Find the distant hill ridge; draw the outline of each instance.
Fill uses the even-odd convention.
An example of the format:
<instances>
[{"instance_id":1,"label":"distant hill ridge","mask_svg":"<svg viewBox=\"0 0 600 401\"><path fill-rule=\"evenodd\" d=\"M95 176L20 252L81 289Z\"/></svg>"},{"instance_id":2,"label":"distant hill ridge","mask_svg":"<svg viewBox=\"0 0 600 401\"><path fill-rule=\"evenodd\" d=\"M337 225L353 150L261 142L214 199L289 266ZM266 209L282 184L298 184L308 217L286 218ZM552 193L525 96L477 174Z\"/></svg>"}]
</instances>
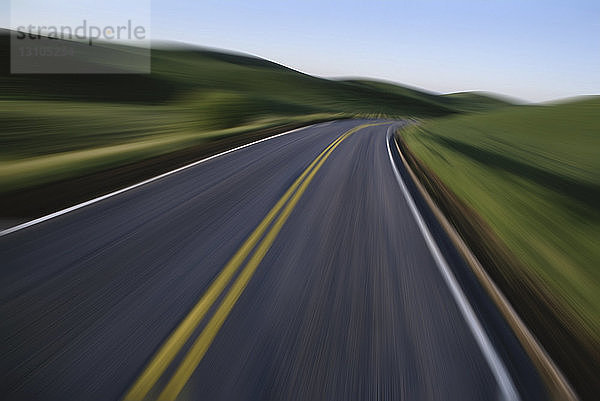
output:
<instances>
[{"instance_id":1,"label":"distant hill ridge","mask_svg":"<svg viewBox=\"0 0 600 401\"><path fill-rule=\"evenodd\" d=\"M331 80L308 75L268 60L253 56L175 44L170 48L164 44L152 50L152 73L147 75L125 74L50 74L10 75L10 31L0 30L0 58L2 62L0 77L0 100L51 100L147 104L164 104L184 101L191 97L212 96L216 93L233 93L253 99L263 99L262 103L267 107L273 107L278 103L284 104L286 109L291 105L298 105L298 112L303 114L308 106L314 111L333 113L361 113L392 116L440 116L454 113L503 107L511 104L484 95L461 94L454 96L443 96L384 82L369 80Z\"/></svg>"}]
</instances>

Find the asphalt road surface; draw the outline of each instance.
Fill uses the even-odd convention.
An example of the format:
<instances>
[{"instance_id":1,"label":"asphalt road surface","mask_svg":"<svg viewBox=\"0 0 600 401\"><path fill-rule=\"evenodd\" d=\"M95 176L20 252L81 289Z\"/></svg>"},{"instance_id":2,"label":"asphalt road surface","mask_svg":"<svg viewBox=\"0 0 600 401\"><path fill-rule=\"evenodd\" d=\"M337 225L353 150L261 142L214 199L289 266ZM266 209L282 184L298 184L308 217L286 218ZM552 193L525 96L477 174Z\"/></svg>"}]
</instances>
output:
<instances>
[{"instance_id":1,"label":"asphalt road surface","mask_svg":"<svg viewBox=\"0 0 600 401\"><path fill-rule=\"evenodd\" d=\"M265 140L210 159L145 184L0 236L0 392L2 400L229 400L498 400L547 398L538 375L502 318L430 215L398 162L388 133L402 122L366 121L341 121L316 125Z\"/></svg>"}]
</instances>

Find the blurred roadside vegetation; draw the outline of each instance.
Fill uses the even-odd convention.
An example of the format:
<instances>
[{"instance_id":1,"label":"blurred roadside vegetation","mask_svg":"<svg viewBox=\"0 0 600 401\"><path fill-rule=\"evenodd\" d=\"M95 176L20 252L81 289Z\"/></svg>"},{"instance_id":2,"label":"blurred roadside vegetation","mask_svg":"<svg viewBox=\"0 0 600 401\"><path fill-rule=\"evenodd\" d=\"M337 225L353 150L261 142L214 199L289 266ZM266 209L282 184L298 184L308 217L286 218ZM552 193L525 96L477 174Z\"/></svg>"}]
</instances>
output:
<instances>
[{"instance_id":1,"label":"blurred roadside vegetation","mask_svg":"<svg viewBox=\"0 0 600 401\"><path fill-rule=\"evenodd\" d=\"M495 281L503 283L503 292L515 294L511 301L569 377L583 396L589 397L600 366L600 176L600 97L590 97L556 105L514 107L478 114L431 119L399 133L410 152L428 168L465 204L480 217L519 262L515 265L508 258L497 264ZM485 229L476 228L471 242L486 241Z\"/></svg>"},{"instance_id":2,"label":"blurred roadside vegetation","mask_svg":"<svg viewBox=\"0 0 600 401\"><path fill-rule=\"evenodd\" d=\"M57 74L11 75L9 71L9 32L0 30L0 59L4 61L0 80L0 192L12 192L79 176L154 157L223 138L295 123L299 125L325 120L360 117L440 116L467 111L466 102L456 98L439 96L391 84L371 81L337 81L313 77L259 58L182 46L152 49L152 73L148 75L109 74L105 75L63 75ZM493 102L481 95L483 108L505 105L502 101Z\"/></svg>"}]
</instances>

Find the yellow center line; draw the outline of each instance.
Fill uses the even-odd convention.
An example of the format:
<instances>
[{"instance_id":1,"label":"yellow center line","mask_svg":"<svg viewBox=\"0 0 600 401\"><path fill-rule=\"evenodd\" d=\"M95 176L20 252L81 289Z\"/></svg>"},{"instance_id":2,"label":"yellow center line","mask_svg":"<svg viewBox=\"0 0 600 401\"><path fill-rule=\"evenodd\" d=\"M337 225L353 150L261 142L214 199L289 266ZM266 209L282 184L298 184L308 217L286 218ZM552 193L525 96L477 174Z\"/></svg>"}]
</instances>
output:
<instances>
[{"instance_id":1,"label":"yellow center line","mask_svg":"<svg viewBox=\"0 0 600 401\"><path fill-rule=\"evenodd\" d=\"M299 185L328 150L342 139L343 135L335 140L321 153L317 157L295 181L262 221L255 229L225 266L206 292L158 351L134 384L129 390L124 398L125 401L142 401L173 360L213 304L230 281L240 265L246 258L276 216Z\"/></svg>"},{"instance_id":2,"label":"yellow center line","mask_svg":"<svg viewBox=\"0 0 600 401\"><path fill-rule=\"evenodd\" d=\"M350 130L349 130L325 150L325 155L316 159L316 165L301 184L297 191L283 210L269 231L260 243L252 256L228 292L215 313L194 343L163 391L159 396L158 401L170 401L175 400L197 367L235 304L243 292L260 263L268 251L299 200L318 171L337 146L345 139L361 129L372 126L380 125L388 123L363 124Z\"/></svg>"}]
</instances>

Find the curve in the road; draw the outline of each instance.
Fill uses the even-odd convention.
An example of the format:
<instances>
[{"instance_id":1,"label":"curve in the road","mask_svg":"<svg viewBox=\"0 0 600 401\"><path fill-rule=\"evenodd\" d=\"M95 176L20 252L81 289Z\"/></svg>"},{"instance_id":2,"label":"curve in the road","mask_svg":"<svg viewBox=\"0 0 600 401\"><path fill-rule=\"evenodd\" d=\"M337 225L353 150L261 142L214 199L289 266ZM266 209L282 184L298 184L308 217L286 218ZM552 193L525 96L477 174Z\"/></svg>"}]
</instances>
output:
<instances>
[{"instance_id":1,"label":"curve in the road","mask_svg":"<svg viewBox=\"0 0 600 401\"><path fill-rule=\"evenodd\" d=\"M292 135L280 135L184 167L136 185L14 228L0 237L0 377L0 391L7 400L166 400L200 398L215 400L278 399L472 399L513 398L542 399L546 396L535 371L493 305L477 287L476 281L431 224L394 162L385 130L394 124L387 121L341 121L299 129Z\"/></svg>"},{"instance_id":2,"label":"curve in the road","mask_svg":"<svg viewBox=\"0 0 600 401\"><path fill-rule=\"evenodd\" d=\"M158 400L175 400L196 368L236 302L292 211L309 184L328 157L343 140L361 129L387 123L362 124L347 131L336 139L319 154L287 190L230 260L203 296L156 354L124 398L127 401L143 400L176 356L208 311L216 301L252 250L256 250L230 289L212 318L198 337L175 373L159 396ZM264 234L262 241L258 242ZM265 233L270 226L269 232Z\"/></svg>"}]
</instances>

